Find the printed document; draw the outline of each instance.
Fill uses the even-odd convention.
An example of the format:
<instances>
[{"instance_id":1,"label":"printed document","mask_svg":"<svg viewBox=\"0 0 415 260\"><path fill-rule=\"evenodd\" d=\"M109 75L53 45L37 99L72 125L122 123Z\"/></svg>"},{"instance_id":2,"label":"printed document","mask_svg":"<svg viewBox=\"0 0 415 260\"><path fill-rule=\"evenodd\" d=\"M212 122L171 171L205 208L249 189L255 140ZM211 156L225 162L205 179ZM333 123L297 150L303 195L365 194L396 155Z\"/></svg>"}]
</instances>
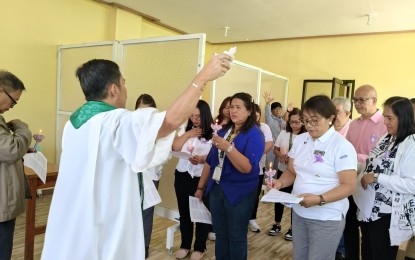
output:
<instances>
[{"instance_id":1,"label":"printed document","mask_svg":"<svg viewBox=\"0 0 415 260\"><path fill-rule=\"evenodd\" d=\"M267 194L262 197L261 201L264 202L284 203L298 203L302 201L304 199L296 195L284 192L279 191L275 189L271 189Z\"/></svg>"},{"instance_id":2,"label":"printed document","mask_svg":"<svg viewBox=\"0 0 415 260\"><path fill-rule=\"evenodd\" d=\"M189 205L191 221L197 223L195 222L201 223L212 224L211 215L211 214L202 201L195 197L189 196Z\"/></svg>"}]
</instances>

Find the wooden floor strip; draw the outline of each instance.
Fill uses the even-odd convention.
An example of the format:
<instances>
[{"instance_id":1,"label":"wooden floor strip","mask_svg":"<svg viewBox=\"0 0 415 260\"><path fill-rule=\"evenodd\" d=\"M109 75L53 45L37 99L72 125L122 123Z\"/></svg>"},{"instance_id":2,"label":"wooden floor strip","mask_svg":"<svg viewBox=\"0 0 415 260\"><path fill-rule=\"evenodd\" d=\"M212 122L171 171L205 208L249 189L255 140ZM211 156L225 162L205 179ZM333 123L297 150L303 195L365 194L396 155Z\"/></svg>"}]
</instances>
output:
<instances>
[{"instance_id":1,"label":"wooden floor strip","mask_svg":"<svg viewBox=\"0 0 415 260\"><path fill-rule=\"evenodd\" d=\"M273 223L274 215L274 208L273 204L268 204L260 203L257 216L257 221L261 228L261 233L254 233L248 230L248 259L271 259L286 260L291 259L292 243L284 240L284 235L289 227L290 210L285 209L282 224L282 233L275 237L268 236L267 233ZM166 245L166 232L167 228L176 222L161 217L155 216L151 243L149 260L171 259L175 259L174 252L179 249L180 243L180 232L175 233L173 254L169 254L165 247ZM25 215L23 213L17 218L12 259L24 259L24 235ZM51 199L51 195L45 195L37 200L36 225L38 226L46 223L47 217L49 210ZM43 246L44 234L35 236L34 259L40 259L41 251ZM207 245L207 250L204 259L215 259L214 255L214 242L208 240Z\"/></svg>"}]
</instances>

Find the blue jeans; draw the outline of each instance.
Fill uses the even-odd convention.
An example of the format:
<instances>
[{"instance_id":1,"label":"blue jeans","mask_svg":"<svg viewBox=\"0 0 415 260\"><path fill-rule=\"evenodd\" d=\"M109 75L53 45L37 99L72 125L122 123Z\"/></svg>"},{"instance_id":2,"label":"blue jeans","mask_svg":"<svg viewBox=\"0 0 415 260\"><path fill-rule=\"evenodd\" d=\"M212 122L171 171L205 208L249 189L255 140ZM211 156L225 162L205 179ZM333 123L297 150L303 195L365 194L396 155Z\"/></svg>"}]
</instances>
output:
<instances>
[{"instance_id":1,"label":"blue jeans","mask_svg":"<svg viewBox=\"0 0 415 260\"><path fill-rule=\"evenodd\" d=\"M245 197L235 205L231 205L225 195L220 185L214 184L210 193L210 206L212 217L213 226L216 234L215 249L216 260L240 260L247 259L247 228L254 205L256 197L256 189L254 188L250 194Z\"/></svg>"},{"instance_id":2,"label":"blue jeans","mask_svg":"<svg viewBox=\"0 0 415 260\"><path fill-rule=\"evenodd\" d=\"M344 237L342 234L342 236L339 243L337 250L337 252L341 252L344 256L345 254L345 250L344 241Z\"/></svg>"}]
</instances>

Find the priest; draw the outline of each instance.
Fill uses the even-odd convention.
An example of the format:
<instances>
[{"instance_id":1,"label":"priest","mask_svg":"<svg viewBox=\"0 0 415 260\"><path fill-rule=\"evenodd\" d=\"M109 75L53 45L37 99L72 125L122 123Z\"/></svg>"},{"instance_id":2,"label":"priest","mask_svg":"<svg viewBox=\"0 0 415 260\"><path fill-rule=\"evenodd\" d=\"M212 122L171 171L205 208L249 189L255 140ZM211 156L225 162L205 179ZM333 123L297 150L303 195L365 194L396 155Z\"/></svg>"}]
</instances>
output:
<instances>
[{"instance_id":1,"label":"priest","mask_svg":"<svg viewBox=\"0 0 415 260\"><path fill-rule=\"evenodd\" d=\"M64 128L62 140L62 151L58 177L52 201L48 220L42 257L43 260L88 259L145 259L140 189L137 179L137 173L165 162L171 149L174 132L185 119L189 117L203 91L206 84L225 74L230 67L231 56L224 54L220 54L213 57L197 75L186 89L165 112L159 112L155 109L136 110L132 112L125 109L127 94L126 81L121 73L117 64L108 60L91 60L80 66L76 73L87 102L73 113Z\"/></svg>"}]
</instances>

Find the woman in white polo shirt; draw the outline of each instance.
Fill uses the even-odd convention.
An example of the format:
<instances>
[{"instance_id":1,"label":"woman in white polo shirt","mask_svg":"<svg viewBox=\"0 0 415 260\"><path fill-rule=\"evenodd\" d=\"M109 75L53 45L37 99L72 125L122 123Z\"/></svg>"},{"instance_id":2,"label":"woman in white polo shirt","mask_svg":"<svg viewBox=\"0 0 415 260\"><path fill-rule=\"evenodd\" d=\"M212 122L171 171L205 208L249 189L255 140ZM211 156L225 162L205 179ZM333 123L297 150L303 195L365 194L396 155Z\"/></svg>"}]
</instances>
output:
<instances>
[{"instance_id":1,"label":"woman in white polo shirt","mask_svg":"<svg viewBox=\"0 0 415 260\"><path fill-rule=\"evenodd\" d=\"M349 206L347 197L352 194L356 187L356 174L357 156L354 148L346 139L336 132L332 125L336 115L336 109L329 98L323 95L318 95L311 98L304 103L302 121L308 132L297 136L289 153L289 160L288 167L279 179L273 181L273 188L280 189L293 185L292 194L296 194L304 199L298 204L293 206L293 260L299 260L309 259L328 260L335 259L335 253L345 225L345 216Z\"/></svg>"}]
</instances>

